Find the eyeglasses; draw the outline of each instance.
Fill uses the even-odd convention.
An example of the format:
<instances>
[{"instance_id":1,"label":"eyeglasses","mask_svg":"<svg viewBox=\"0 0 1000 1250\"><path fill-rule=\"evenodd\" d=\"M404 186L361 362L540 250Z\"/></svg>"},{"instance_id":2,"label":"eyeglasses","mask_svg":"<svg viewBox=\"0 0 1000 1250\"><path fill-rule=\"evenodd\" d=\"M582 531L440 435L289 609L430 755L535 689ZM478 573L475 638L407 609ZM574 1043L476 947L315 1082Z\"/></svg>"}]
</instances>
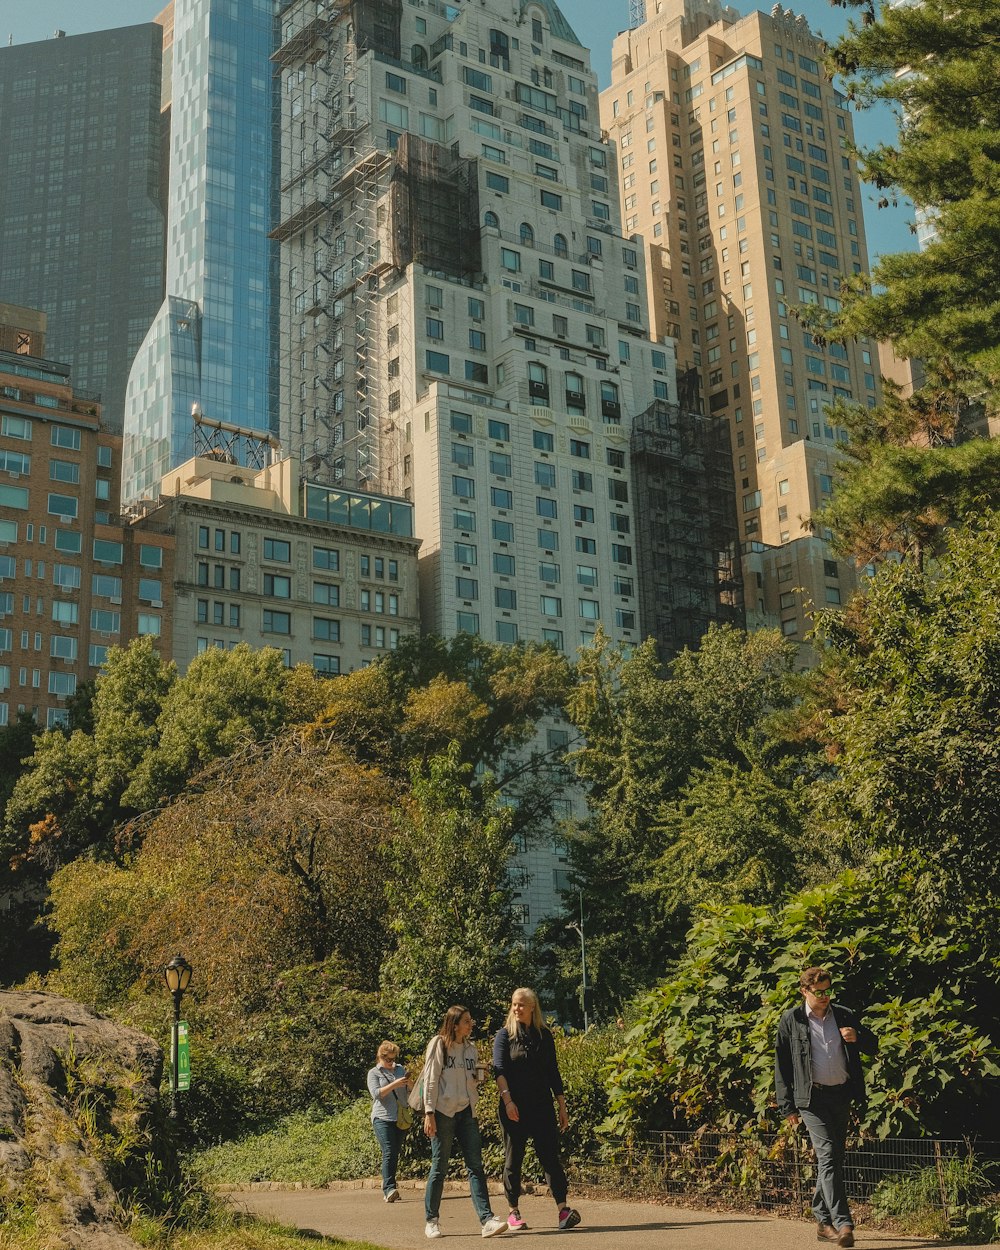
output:
<instances>
[{"instance_id":1,"label":"eyeglasses","mask_svg":"<svg viewBox=\"0 0 1000 1250\"><path fill-rule=\"evenodd\" d=\"M809 993L816 997L830 997L832 994L832 987L828 986L824 988L820 988L809 986L803 986L802 988L808 993Z\"/></svg>"}]
</instances>

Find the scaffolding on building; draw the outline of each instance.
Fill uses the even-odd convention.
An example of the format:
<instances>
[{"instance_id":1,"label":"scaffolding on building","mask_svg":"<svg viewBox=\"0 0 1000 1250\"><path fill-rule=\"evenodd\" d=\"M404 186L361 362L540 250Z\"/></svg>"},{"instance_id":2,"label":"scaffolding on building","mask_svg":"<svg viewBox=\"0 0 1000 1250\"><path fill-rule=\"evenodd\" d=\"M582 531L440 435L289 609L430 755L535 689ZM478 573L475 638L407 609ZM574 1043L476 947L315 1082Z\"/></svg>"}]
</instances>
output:
<instances>
[{"instance_id":1,"label":"scaffolding on building","mask_svg":"<svg viewBox=\"0 0 1000 1250\"><path fill-rule=\"evenodd\" d=\"M400 139L390 188L390 218L392 225L392 258L394 266L401 270L412 263L462 278L470 278L482 269L479 221L478 180L475 161L460 157L449 149L407 132Z\"/></svg>"},{"instance_id":2,"label":"scaffolding on building","mask_svg":"<svg viewBox=\"0 0 1000 1250\"><path fill-rule=\"evenodd\" d=\"M695 647L711 623L744 626L744 614L731 449L727 422L658 400L634 419L630 441L630 456L636 495L644 504L636 513L636 552L641 622L644 634L656 639L661 658L667 660L686 647Z\"/></svg>"},{"instance_id":3,"label":"scaffolding on building","mask_svg":"<svg viewBox=\"0 0 1000 1250\"><path fill-rule=\"evenodd\" d=\"M272 58L278 85L276 104L282 167L278 224L271 234L282 245L283 437L290 450L296 451L313 479L338 484L352 480L371 489L381 480L382 411L378 345L381 284L390 263L379 232L394 158L377 143L371 100L371 52L399 62L402 0L292 0L279 11L280 45Z\"/></svg>"}]
</instances>

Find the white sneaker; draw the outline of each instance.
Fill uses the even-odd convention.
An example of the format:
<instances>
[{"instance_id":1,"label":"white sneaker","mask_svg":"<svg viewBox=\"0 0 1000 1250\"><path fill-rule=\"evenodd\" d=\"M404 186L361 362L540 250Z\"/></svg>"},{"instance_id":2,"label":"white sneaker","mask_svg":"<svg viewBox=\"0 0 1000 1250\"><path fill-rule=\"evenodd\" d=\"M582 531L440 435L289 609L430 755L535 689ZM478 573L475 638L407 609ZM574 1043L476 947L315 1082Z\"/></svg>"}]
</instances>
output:
<instances>
[{"instance_id":1,"label":"white sneaker","mask_svg":"<svg viewBox=\"0 0 1000 1250\"><path fill-rule=\"evenodd\" d=\"M488 1238L506 1232L509 1226L506 1221L493 1216L482 1225L481 1234L483 1238Z\"/></svg>"},{"instance_id":2,"label":"white sneaker","mask_svg":"<svg viewBox=\"0 0 1000 1250\"><path fill-rule=\"evenodd\" d=\"M425 1225L425 1236L430 1239L438 1238L442 1236L438 1220L428 1220Z\"/></svg>"},{"instance_id":3,"label":"white sneaker","mask_svg":"<svg viewBox=\"0 0 1000 1250\"><path fill-rule=\"evenodd\" d=\"M397 1189L393 1188L384 1195L384 1199L386 1203L394 1203L400 1201L400 1195Z\"/></svg>"}]
</instances>

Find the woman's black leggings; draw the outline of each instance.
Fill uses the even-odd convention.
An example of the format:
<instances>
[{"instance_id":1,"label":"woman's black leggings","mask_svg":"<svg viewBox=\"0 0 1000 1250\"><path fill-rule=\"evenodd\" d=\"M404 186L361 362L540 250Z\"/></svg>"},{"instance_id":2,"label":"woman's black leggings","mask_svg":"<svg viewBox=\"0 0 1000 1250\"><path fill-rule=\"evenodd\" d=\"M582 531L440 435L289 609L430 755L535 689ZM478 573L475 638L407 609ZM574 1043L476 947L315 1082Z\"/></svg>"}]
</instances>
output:
<instances>
[{"instance_id":1,"label":"woman's black leggings","mask_svg":"<svg viewBox=\"0 0 1000 1250\"><path fill-rule=\"evenodd\" d=\"M505 1147L503 1181L505 1195L510 1208L516 1208L520 1199L523 1160L528 1141L532 1143L551 1193L559 1207L565 1205L568 1189L567 1178L560 1159L558 1127L553 1117L544 1122L514 1123L501 1116Z\"/></svg>"}]
</instances>

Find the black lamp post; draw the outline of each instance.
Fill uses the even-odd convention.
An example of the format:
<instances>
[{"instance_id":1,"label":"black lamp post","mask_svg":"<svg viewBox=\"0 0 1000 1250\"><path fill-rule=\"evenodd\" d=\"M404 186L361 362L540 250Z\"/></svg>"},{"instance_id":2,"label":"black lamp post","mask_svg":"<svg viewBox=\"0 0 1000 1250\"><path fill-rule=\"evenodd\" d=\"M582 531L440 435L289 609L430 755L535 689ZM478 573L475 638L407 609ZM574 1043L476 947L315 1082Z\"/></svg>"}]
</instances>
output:
<instances>
[{"instance_id":1,"label":"black lamp post","mask_svg":"<svg viewBox=\"0 0 1000 1250\"><path fill-rule=\"evenodd\" d=\"M191 982L192 966L178 953L164 968L164 976L167 987L173 999L173 1015L171 1041L171 1105L169 1114L172 1119L177 1119L179 1113L178 1102L179 1058L179 1030L181 998Z\"/></svg>"}]
</instances>

